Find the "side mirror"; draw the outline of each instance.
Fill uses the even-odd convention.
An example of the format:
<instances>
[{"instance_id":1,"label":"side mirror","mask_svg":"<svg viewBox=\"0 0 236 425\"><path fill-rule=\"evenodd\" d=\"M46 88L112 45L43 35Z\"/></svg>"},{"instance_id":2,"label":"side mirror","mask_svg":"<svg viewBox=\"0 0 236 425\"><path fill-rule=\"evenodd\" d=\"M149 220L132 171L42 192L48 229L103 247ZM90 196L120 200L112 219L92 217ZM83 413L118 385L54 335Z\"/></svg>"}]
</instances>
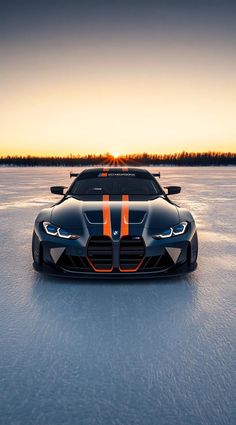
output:
<instances>
[{"instance_id":1,"label":"side mirror","mask_svg":"<svg viewBox=\"0 0 236 425\"><path fill-rule=\"evenodd\" d=\"M50 188L51 193L54 194L60 195L64 195L64 189L66 189L66 187L64 186L54 186Z\"/></svg>"},{"instance_id":2,"label":"side mirror","mask_svg":"<svg viewBox=\"0 0 236 425\"><path fill-rule=\"evenodd\" d=\"M168 186L164 188L167 189L167 195L172 195L177 194L181 192L181 187L179 186Z\"/></svg>"}]
</instances>

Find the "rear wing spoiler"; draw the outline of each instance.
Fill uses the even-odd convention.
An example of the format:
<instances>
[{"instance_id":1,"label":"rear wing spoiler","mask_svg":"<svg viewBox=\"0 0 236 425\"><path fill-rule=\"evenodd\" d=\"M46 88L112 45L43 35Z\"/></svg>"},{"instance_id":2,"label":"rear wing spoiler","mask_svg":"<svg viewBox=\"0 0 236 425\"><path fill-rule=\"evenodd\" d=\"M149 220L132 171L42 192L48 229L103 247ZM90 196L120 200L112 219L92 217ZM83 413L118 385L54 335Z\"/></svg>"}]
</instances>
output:
<instances>
[{"instance_id":1,"label":"rear wing spoiler","mask_svg":"<svg viewBox=\"0 0 236 425\"><path fill-rule=\"evenodd\" d=\"M159 171L158 173L153 173L151 174L155 177L159 177L159 179L161 175Z\"/></svg>"}]
</instances>

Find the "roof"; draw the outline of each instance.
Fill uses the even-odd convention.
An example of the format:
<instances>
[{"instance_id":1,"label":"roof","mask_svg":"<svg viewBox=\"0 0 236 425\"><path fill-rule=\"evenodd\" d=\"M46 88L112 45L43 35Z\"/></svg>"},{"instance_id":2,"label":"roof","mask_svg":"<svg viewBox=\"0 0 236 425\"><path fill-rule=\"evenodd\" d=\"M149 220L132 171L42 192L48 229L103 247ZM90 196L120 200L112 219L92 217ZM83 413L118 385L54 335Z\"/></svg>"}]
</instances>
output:
<instances>
[{"instance_id":1,"label":"roof","mask_svg":"<svg viewBox=\"0 0 236 425\"><path fill-rule=\"evenodd\" d=\"M142 168L122 167L92 167L87 169L86 169L79 175L84 174L89 174L94 175L102 173L116 174L121 173L125 175L131 174L140 175L138 176L150 174L147 170Z\"/></svg>"}]
</instances>

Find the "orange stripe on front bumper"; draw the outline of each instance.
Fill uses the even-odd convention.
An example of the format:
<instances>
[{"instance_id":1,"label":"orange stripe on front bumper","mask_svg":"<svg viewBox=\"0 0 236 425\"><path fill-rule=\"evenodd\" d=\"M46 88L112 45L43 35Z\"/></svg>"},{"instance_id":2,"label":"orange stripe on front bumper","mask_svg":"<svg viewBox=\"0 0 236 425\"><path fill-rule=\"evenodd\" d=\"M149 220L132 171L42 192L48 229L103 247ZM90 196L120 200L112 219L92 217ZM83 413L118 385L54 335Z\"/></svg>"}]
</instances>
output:
<instances>
[{"instance_id":1,"label":"orange stripe on front bumper","mask_svg":"<svg viewBox=\"0 0 236 425\"><path fill-rule=\"evenodd\" d=\"M138 271L138 270L142 264L144 260L144 258L142 258L142 259L137 266L133 269L124 269L119 266L119 271L125 273L123 272L127 273L134 272Z\"/></svg>"},{"instance_id":2,"label":"orange stripe on front bumper","mask_svg":"<svg viewBox=\"0 0 236 425\"><path fill-rule=\"evenodd\" d=\"M98 269L94 266L92 262L89 258L88 256L86 257L90 265L95 272L102 273L108 273L112 272L113 268L113 264L110 269Z\"/></svg>"}]
</instances>

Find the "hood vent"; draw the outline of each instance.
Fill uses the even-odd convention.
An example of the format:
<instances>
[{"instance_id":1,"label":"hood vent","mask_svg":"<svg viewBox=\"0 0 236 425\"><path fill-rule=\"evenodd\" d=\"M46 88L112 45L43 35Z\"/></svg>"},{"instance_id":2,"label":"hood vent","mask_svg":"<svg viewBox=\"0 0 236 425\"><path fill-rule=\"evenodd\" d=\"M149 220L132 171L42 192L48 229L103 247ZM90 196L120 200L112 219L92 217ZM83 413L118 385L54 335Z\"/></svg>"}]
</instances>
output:
<instances>
[{"instance_id":1,"label":"hood vent","mask_svg":"<svg viewBox=\"0 0 236 425\"><path fill-rule=\"evenodd\" d=\"M86 213L85 211L85 216L89 223L92 224L103 224L103 216L102 211L87 211Z\"/></svg>"},{"instance_id":2,"label":"hood vent","mask_svg":"<svg viewBox=\"0 0 236 425\"><path fill-rule=\"evenodd\" d=\"M90 224L103 224L103 215L102 211L98 211L94 210L96 211L87 211L85 212L85 216L87 220ZM140 211L132 210L130 211L129 212L129 224L141 224L144 220L146 216L146 212L144 211Z\"/></svg>"},{"instance_id":3,"label":"hood vent","mask_svg":"<svg viewBox=\"0 0 236 425\"><path fill-rule=\"evenodd\" d=\"M130 211L129 212L129 224L141 224L144 220L146 216L146 212L144 211L140 211L132 210Z\"/></svg>"}]
</instances>

